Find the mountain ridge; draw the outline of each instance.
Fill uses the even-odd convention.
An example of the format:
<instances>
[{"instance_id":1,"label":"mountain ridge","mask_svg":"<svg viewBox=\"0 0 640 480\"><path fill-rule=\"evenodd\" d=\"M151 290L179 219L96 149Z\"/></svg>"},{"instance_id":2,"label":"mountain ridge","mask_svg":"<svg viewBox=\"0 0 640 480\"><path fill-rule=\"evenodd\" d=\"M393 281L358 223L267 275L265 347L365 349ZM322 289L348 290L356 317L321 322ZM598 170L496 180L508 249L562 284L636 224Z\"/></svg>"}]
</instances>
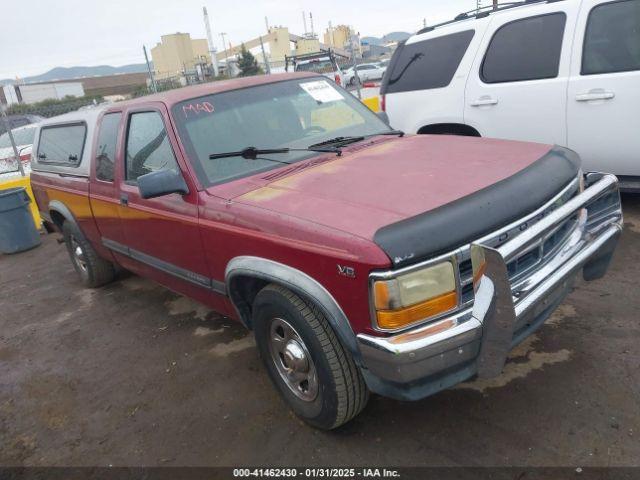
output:
<instances>
[{"instance_id":1,"label":"mountain ridge","mask_svg":"<svg viewBox=\"0 0 640 480\"><path fill-rule=\"evenodd\" d=\"M146 63L132 64L116 67L108 65L90 66L55 67L45 73L20 79L23 83L35 83L59 80L70 80L88 77L102 76L131 73L143 73L147 71ZM4 79L0 81L0 85L11 84L17 83L14 79Z\"/></svg>"}]
</instances>

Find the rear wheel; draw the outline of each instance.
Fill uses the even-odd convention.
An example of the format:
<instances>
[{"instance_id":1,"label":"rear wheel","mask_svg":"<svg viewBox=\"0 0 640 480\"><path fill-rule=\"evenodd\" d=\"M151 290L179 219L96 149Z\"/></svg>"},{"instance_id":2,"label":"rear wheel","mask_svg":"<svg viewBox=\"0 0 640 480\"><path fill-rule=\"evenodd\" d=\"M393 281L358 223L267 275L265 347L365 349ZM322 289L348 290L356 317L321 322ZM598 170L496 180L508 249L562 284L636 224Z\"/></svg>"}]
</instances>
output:
<instances>
[{"instance_id":1,"label":"rear wheel","mask_svg":"<svg viewBox=\"0 0 640 480\"><path fill-rule=\"evenodd\" d=\"M91 245L86 239L78 227L73 222L65 221L62 229L64 238L71 261L76 271L80 276L84 285L91 288L99 287L112 281L115 276L115 269L113 264L99 257Z\"/></svg>"},{"instance_id":2,"label":"rear wheel","mask_svg":"<svg viewBox=\"0 0 640 480\"><path fill-rule=\"evenodd\" d=\"M253 318L256 341L263 361L272 381L282 396L295 413L307 423L322 429L333 429L349 421L363 409L368 399L368 391L361 374L348 351L344 349L322 312L316 306L283 287L272 284L259 291L254 303Z\"/></svg>"}]
</instances>

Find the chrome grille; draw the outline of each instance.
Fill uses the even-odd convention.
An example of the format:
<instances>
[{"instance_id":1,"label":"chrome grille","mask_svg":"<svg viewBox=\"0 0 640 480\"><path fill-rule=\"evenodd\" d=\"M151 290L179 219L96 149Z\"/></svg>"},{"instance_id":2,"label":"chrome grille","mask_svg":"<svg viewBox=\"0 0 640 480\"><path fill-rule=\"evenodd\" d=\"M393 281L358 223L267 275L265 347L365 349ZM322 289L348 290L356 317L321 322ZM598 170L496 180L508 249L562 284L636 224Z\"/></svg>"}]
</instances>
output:
<instances>
[{"instance_id":1,"label":"chrome grille","mask_svg":"<svg viewBox=\"0 0 640 480\"><path fill-rule=\"evenodd\" d=\"M557 253L578 225L577 215L568 219L533 246L518 255L507 264L507 269L510 281L514 284L535 272ZM578 193L578 181L576 180L569 185L553 199L539 210L499 231L478 241L495 249L510 240L536 223L570 199ZM474 296L472 283L473 277L469 246L461 249L457 255L461 294L460 307L466 307L473 303Z\"/></svg>"}]
</instances>

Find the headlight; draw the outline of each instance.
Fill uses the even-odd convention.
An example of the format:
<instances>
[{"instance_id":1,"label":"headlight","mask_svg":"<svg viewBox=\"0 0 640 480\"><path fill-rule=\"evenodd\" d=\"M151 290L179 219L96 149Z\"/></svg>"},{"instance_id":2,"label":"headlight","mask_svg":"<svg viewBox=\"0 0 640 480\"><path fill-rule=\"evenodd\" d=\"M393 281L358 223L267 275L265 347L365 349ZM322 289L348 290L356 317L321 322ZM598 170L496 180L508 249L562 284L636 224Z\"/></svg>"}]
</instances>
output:
<instances>
[{"instance_id":1,"label":"headlight","mask_svg":"<svg viewBox=\"0 0 640 480\"><path fill-rule=\"evenodd\" d=\"M378 327L385 330L393 330L411 325L454 309L458 304L456 281L453 264L449 262L444 262L437 265L399 276L393 279L375 281L373 285L374 302Z\"/></svg>"}]
</instances>

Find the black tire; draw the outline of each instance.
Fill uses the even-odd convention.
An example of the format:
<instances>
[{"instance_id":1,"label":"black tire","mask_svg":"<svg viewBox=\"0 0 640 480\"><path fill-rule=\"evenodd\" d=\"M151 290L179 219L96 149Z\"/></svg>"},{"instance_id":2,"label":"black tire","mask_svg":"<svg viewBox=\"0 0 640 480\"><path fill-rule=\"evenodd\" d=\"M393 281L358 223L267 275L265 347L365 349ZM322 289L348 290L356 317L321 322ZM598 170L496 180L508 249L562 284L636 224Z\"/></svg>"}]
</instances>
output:
<instances>
[{"instance_id":1,"label":"black tire","mask_svg":"<svg viewBox=\"0 0 640 480\"><path fill-rule=\"evenodd\" d=\"M112 263L101 258L96 252L80 230L74 223L65 220L62 230L67 249L72 263L76 271L79 275L84 285L90 288L96 288L111 282L115 277L115 269ZM81 255L77 255L76 253L78 246L81 250Z\"/></svg>"},{"instance_id":2,"label":"black tire","mask_svg":"<svg viewBox=\"0 0 640 480\"><path fill-rule=\"evenodd\" d=\"M301 419L315 427L327 430L338 427L349 421L361 412L368 400L369 393L359 368L355 364L349 352L344 349L325 317L318 307L279 285L271 284L260 291L256 297L253 306L253 323L258 349L272 381L286 402ZM278 370L277 360L272 355L270 344L273 324L282 320L292 326L303 342L305 350L310 357L317 376L317 393L315 399L302 399L297 396Z\"/></svg>"}]
</instances>

